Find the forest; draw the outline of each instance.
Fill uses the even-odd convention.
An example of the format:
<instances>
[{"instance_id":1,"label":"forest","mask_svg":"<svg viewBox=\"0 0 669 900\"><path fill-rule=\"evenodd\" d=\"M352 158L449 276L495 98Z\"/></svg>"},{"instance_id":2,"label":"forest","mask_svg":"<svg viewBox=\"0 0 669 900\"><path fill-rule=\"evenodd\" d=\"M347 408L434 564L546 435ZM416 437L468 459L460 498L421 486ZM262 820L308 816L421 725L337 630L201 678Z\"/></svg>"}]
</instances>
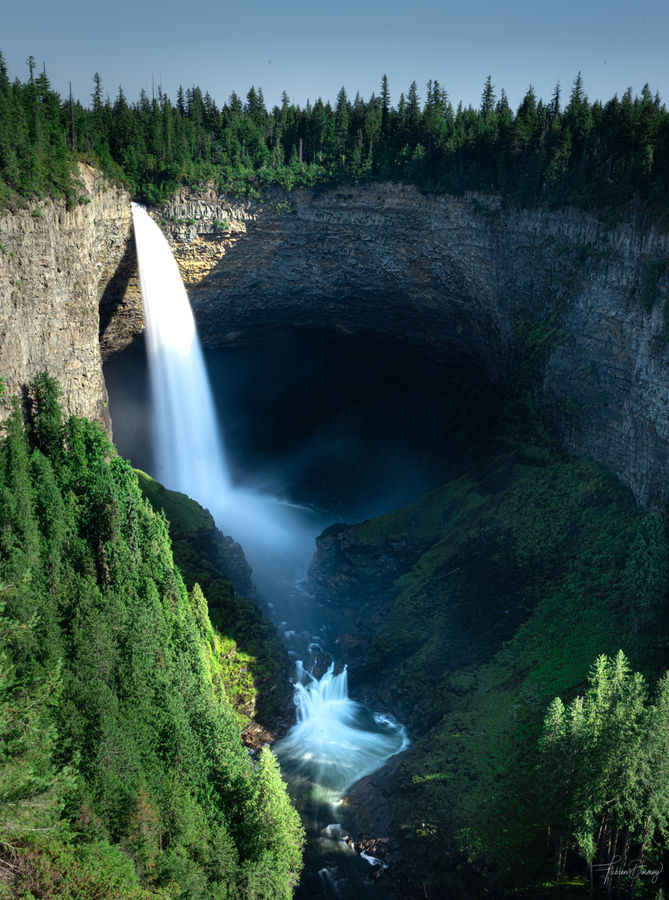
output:
<instances>
[{"instance_id":1,"label":"forest","mask_svg":"<svg viewBox=\"0 0 669 900\"><path fill-rule=\"evenodd\" d=\"M333 104L320 98L300 108L283 92L281 104L268 111L260 88L251 87L244 99L233 92L221 108L200 86L180 87L174 102L158 87L150 98L144 89L133 103L119 86L112 101L96 72L89 103L53 92L46 71L37 74L34 58L28 58L28 79L10 81L4 59L0 53L0 206L31 196L65 196L71 205L80 199L75 172L76 159L87 159L149 203L161 203L181 185L197 188L206 184L229 193L258 195L268 185L318 187L377 179L415 183L422 191L459 192L499 192L516 206L574 204L597 212L609 224L624 220L643 228L652 223L669 228L669 114L661 98L646 85L638 96L630 89L606 102L589 100L580 72L564 97L559 83L549 101L538 98L531 84L517 111L511 108L503 88L498 93L489 76L483 88L479 109L453 104L446 86L436 80L428 82L422 99L414 81L393 105L388 78L383 75L378 95L351 97L342 86Z\"/></svg>"},{"instance_id":2,"label":"forest","mask_svg":"<svg viewBox=\"0 0 669 900\"><path fill-rule=\"evenodd\" d=\"M210 622L205 595L196 583L189 592L174 561L164 513L155 511L140 490L136 473L118 454L99 425L74 416L63 422L56 383L44 373L30 385L28 426L16 397L0 446L0 897L120 898L290 898L302 865L303 828L289 800L274 756L267 747L253 758L242 744L237 718L226 693L226 642Z\"/></svg>"},{"instance_id":3,"label":"forest","mask_svg":"<svg viewBox=\"0 0 669 900\"><path fill-rule=\"evenodd\" d=\"M0 898L169 898L261 900L290 897L301 873L304 832L269 749L251 756L240 742L240 725L256 700L246 664L231 672L232 622L253 617L254 641L263 643L265 623L251 602L240 597L233 616L230 587L219 573L200 585L187 534L170 532L161 486L129 467L96 424L60 414L57 384L45 372L30 385L25 406L13 398L0 443ZM455 482L430 496L440 521L427 586L408 574L390 620L376 646L380 660L404 651L403 690L433 698L441 719L392 785L413 855L441 885L496 885L504 894L519 891L518 861L567 892L565 877L577 872L572 896L582 896L585 871L594 889L619 894L624 883L609 862L662 867L669 828L669 778L666 765L669 700L667 661L669 553L661 515L643 516L612 477L588 463L567 464L560 447L547 454L537 412L537 447L498 451L500 462L481 465L480 494ZM334 104L320 99L301 108L286 95L269 111L259 87L218 104L198 87L180 88L174 101L158 89L130 101L120 86L111 99L96 72L90 98L61 97L30 57L25 81L11 79L0 53L0 213L24 206L33 199L58 198L70 209L87 202L78 181L78 162L87 161L148 204L160 204L182 186L261 198L266 188L325 190L340 184L387 180L415 184L422 192L495 192L511 205L552 209L569 204L594 212L606 223L669 229L669 112L651 89L591 102L579 73L564 97L559 84L547 103L530 87L516 111L488 77L477 109L453 104L445 85L431 80L422 97L415 82L394 102L386 76L368 101L341 88ZM446 639L458 601L451 573L466 573L471 570L464 608L511 606L504 591L537 599L537 612L477 675L449 670L456 653ZM513 581L502 567L493 592L481 565L466 562L482 533L490 532L527 581ZM642 293L643 307L652 308L663 261L649 261ZM440 524L459 502L469 515L457 538ZM431 619L432 636L413 657L412 633ZM276 647L263 658L263 676L279 677ZM489 718L483 731L470 698L476 689ZM506 709L514 709L515 733L494 717ZM370 542L381 524L356 525ZM471 772L451 749L461 741ZM473 836L469 803L483 823ZM652 873L639 890L656 897ZM561 559L558 576L548 563Z\"/></svg>"}]
</instances>

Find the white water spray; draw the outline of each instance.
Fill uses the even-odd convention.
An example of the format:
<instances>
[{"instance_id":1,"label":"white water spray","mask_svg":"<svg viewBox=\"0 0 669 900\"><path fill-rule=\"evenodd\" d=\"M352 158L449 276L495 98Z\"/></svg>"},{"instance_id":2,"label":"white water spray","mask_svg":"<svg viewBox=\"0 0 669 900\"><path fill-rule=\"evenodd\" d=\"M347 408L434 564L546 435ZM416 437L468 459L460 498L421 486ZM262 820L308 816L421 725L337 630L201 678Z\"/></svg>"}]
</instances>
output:
<instances>
[{"instance_id":1,"label":"white water spray","mask_svg":"<svg viewBox=\"0 0 669 900\"><path fill-rule=\"evenodd\" d=\"M280 571L282 578L299 577L304 573L315 535L321 530L322 523L298 508L256 491L233 485L219 428L211 390L189 301L173 254L159 227L141 206L134 204L132 208L148 342L148 353L154 413L156 478L169 489L183 492L211 510L218 525L240 541L255 570L255 579L263 575L263 562Z\"/></svg>"},{"instance_id":2,"label":"white water spray","mask_svg":"<svg viewBox=\"0 0 669 900\"><path fill-rule=\"evenodd\" d=\"M232 484L208 379L190 305L174 258L162 231L141 206L132 205L143 301L147 326L149 359L155 418L156 477L170 489L183 492L211 509L218 524L240 541L253 566L255 581L264 570L266 580L259 585L268 598L273 595L268 570L275 581L302 576L313 547L313 540L324 524L321 520L305 517L305 510ZM334 663L319 682L297 662L296 703L298 707L298 723L275 748L286 768L314 783L316 796L331 801L337 799L357 780L382 765L389 756L402 750L408 743L405 730L388 717L378 716L348 698L346 671L334 676Z\"/></svg>"},{"instance_id":3,"label":"white water spray","mask_svg":"<svg viewBox=\"0 0 669 900\"><path fill-rule=\"evenodd\" d=\"M333 662L321 679L317 681L298 661L297 666L296 702L298 722L285 737L276 744L275 749L281 761L289 771L306 777L315 784L315 798L333 802L340 798L354 782L376 770L391 756L406 748L409 742L404 728L386 716L373 716L366 707L348 698L346 668L336 676Z\"/></svg>"},{"instance_id":4,"label":"white water spray","mask_svg":"<svg viewBox=\"0 0 669 900\"><path fill-rule=\"evenodd\" d=\"M215 492L230 492L231 486L226 459L216 424L216 417L201 350L189 301L176 262L169 246L158 226L141 206L132 204L142 294L147 328L148 350L155 413L157 477L171 488L184 492L194 497L210 496Z\"/></svg>"}]
</instances>

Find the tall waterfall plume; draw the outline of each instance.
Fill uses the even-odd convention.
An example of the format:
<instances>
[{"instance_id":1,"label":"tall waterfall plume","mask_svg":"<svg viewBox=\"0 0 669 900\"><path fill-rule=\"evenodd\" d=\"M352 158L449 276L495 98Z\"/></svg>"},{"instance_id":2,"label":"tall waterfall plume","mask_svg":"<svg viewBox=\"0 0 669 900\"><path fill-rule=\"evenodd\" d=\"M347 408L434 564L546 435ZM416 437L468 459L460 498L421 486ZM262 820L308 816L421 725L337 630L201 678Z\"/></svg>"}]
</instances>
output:
<instances>
[{"instance_id":1,"label":"tall waterfall plume","mask_svg":"<svg viewBox=\"0 0 669 900\"><path fill-rule=\"evenodd\" d=\"M254 576L267 600L282 595L281 584L302 577L316 536L325 523L305 510L232 483L216 416L215 407L190 305L174 258L162 231L141 206L132 205L142 291L147 327L149 360L155 420L156 475L168 488L186 493L211 509L218 524L240 541L254 568ZM359 778L372 772L408 744L407 731L389 716L375 714L348 697L346 670L335 676L333 665L319 681L298 661L296 695L299 722L275 747L286 770L313 787L313 797L329 803L339 798Z\"/></svg>"},{"instance_id":2,"label":"tall waterfall plume","mask_svg":"<svg viewBox=\"0 0 669 900\"><path fill-rule=\"evenodd\" d=\"M286 577L301 575L306 567L312 541L322 526L292 505L280 502L273 497L233 484L219 427L210 385L190 304L175 260L164 234L142 206L134 203L132 208L146 325L154 420L155 476L170 489L185 493L210 509L219 525L241 542L253 566L256 582L268 566L281 569Z\"/></svg>"}]
</instances>

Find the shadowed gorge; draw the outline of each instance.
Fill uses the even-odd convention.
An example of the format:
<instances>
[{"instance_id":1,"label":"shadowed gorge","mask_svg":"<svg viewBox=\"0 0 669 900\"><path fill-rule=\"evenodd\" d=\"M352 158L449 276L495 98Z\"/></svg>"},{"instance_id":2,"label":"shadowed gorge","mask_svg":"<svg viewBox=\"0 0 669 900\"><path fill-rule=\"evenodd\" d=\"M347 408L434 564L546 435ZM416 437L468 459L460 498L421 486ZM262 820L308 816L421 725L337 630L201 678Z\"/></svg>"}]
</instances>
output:
<instances>
[{"instance_id":1,"label":"shadowed gorge","mask_svg":"<svg viewBox=\"0 0 669 900\"><path fill-rule=\"evenodd\" d=\"M128 104L121 87L113 104L96 73L92 109L60 99L29 57L29 80L11 82L0 52L0 729L0 900L441 900L560 900L599 895L661 900L667 887L669 818L669 362L668 113L657 93L590 103L578 74L568 101L539 102L531 86L515 114L487 79L480 109L453 107L443 86L431 80L422 106L414 83L395 109L385 75L380 96L295 107L287 96L270 112L255 88L219 107L197 87Z\"/></svg>"},{"instance_id":2,"label":"shadowed gorge","mask_svg":"<svg viewBox=\"0 0 669 900\"><path fill-rule=\"evenodd\" d=\"M489 429L502 404L502 384L492 385L477 373L472 383L465 383L463 369L436 364L408 346L383 351L371 342L352 349L345 340L308 340L299 333L267 346L204 351L233 474L245 482L289 492L293 500L310 502L344 516L370 515L406 501L431 488L467 465L466 456ZM146 365L141 349L108 360L105 369L117 444L125 455L141 468L151 468L149 443L150 421L147 415Z\"/></svg>"},{"instance_id":3,"label":"shadowed gorge","mask_svg":"<svg viewBox=\"0 0 669 900\"><path fill-rule=\"evenodd\" d=\"M315 509L325 525L305 585L268 596L273 566L254 566L253 574L290 652L304 656L288 635L290 617L304 624L303 644L322 642L321 675L332 658L347 665L352 694L376 714L407 726L413 743L407 754L365 778L346 802L358 818L356 846L390 865L384 879L398 898L411 897L415 883L460 897L512 892L530 881L546 857L541 800L533 780L544 713L557 693L568 698L582 690L596 655L621 649L652 686L664 664L665 617L634 635L630 623L635 601L625 574L641 516L629 491L597 463L569 458L567 449L608 464L641 502L661 508L667 491L666 347L662 303L643 308L648 282L662 297L667 273L647 261L666 252L666 237L621 226L610 231L578 211L543 213L508 210L491 197L423 197L410 187L378 185L348 189L346 194L268 194L266 203L186 192L155 214L171 241L193 304L234 481ZM287 727L286 657L269 622L251 605L255 596L223 508L215 514L218 533L204 510L192 515L172 497L174 553L189 588L201 584L212 623L221 630L221 674L249 744L256 746ZM155 472L141 313L131 244L119 240L119 209L110 210L110 244L102 220L91 220L84 206L77 218L82 236L98 233L98 261L112 248L123 267L102 269L104 372L117 447L139 469ZM53 234L35 222L24 232L2 221L17 251ZM321 881L322 855L309 853L304 879L309 900ZM49 342L49 326L36 299L21 312ZM149 478L143 487L160 507L166 496ZM326 839L318 822L307 825L315 848ZM73 380L64 379L66 403L80 402ZM329 840L335 854L348 854L342 836ZM12 377L18 384L27 366L18 356ZM97 324L93 319L85 340L96 348ZM297 789L296 802L308 811L310 800ZM49 356L58 372L58 342ZM231 227L222 234L215 224L225 218ZM58 308L70 315L66 291Z\"/></svg>"},{"instance_id":4,"label":"shadowed gorge","mask_svg":"<svg viewBox=\"0 0 669 900\"><path fill-rule=\"evenodd\" d=\"M374 184L346 187L346 191L269 193L261 200L230 200L212 190L184 191L154 212L172 245L190 295L204 348L276 345L301 335L302 343L346 342L350 348L415 349L420 355L501 384L506 381L513 361L531 364L542 407L562 443L572 452L594 457L620 476L641 503L669 495L667 361L663 305L669 273L663 263L668 251L667 238L653 229L642 233L627 225L605 228L596 218L575 210L516 210L491 195L421 195L413 186ZM141 334L136 295L130 290L105 335L102 346L119 348L128 344L128 323ZM115 321L124 322L124 339L115 338ZM226 222L230 228L221 232L215 223Z\"/></svg>"},{"instance_id":5,"label":"shadowed gorge","mask_svg":"<svg viewBox=\"0 0 669 900\"><path fill-rule=\"evenodd\" d=\"M292 212L278 211L279 198L221 206L216 198L183 197L163 212L194 222L181 226L156 213L170 237L194 305L234 478L324 510L336 523L320 535L305 589L319 604L316 618L329 651L347 667L352 693L376 713L408 724L414 743L406 755L363 779L347 802L359 818L358 846L390 865L385 880L399 898L412 897L415 882L468 898L515 890L530 882L545 860L541 799L533 778L545 708L555 695L580 690L597 655L622 649L652 685L667 655L647 631L634 635L628 623L634 599L625 585L625 569L640 517L632 496L596 463L570 459L562 446L608 459L645 502L664 495L663 409L655 373L666 366L659 305L645 313L635 292L642 290L646 263L632 264L630 231L606 232L572 212L549 217L516 216L482 200L424 199L387 186L321 198L294 193ZM129 429L116 435L130 458L143 452L142 415L125 417L141 392L142 352L140 345L105 362L113 415ZM275 619L315 615L294 599L274 608ZM310 850L304 883L313 896L322 859ZM218 238L210 223L226 214L231 232ZM323 838L309 826L314 847ZM298 788L297 803L310 804Z\"/></svg>"},{"instance_id":6,"label":"shadowed gorge","mask_svg":"<svg viewBox=\"0 0 669 900\"><path fill-rule=\"evenodd\" d=\"M415 742L405 755L363 779L346 801L359 818L358 846L390 866L385 879L398 897L411 897L415 882L468 898L515 890L530 881L545 857L541 804L533 779L544 712L553 695L579 689L597 655L623 649L652 685L667 655L648 633L633 634L628 624L634 600L625 586L626 565L640 517L631 494L597 463L570 459L560 444L546 379L547 366L574 338L563 328L578 282L589 274L574 251L564 263L566 301L532 289L547 305L532 312L517 303L504 345L485 346L476 324L467 329L445 312L474 302L468 292L443 302L441 329L423 346L422 302L364 291L337 270L344 301L318 328L313 318L324 300L313 285L301 295L280 283L292 247L284 245L272 266L253 250L253 233L246 233L251 271L225 269L228 255L191 290L197 310L209 310L202 331L210 346L205 354L233 474L242 483L317 507L338 522L321 533L301 597L277 595L268 570L259 573L288 648L298 626L313 649L321 677L330 658L346 664L353 693L377 715L407 724ZM124 402L132 406L141 392L142 354L140 348L109 359L105 365L114 419L124 421ZM321 846L324 820L300 780L300 766L287 759L296 801L304 812L313 847ZM142 415L127 419L128 431L116 434L125 455L142 455ZM324 858L311 849L300 896L314 897ZM343 876L340 862L325 867L336 886ZM501 365L494 379L476 351ZM407 326L400 342L385 316ZM253 265L266 272L262 289L256 284ZM343 841L336 839L331 853L345 853ZM217 516L227 530L224 507Z\"/></svg>"}]
</instances>

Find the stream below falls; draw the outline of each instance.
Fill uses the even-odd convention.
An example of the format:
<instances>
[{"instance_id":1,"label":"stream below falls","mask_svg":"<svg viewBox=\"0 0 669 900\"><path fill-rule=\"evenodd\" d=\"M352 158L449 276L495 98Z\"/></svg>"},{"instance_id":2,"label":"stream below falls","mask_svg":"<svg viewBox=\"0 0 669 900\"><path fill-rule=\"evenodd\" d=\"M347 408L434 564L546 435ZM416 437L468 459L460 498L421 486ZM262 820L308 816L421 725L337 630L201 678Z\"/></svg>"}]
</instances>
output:
<instances>
[{"instance_id":1,"label":"stream below falls","mask_svg":"<svg viewBox=\"0 0 669 900\"><path fill-rule=\"evenodd\" d=\"M386 712L374 712L348 696L347 671L335 662L340 656L332 630L318 621L317 608L304 582L277 581L274 586L263 585L279 632L295 665L295 696L297 723L272 748L277 755L292 799L300 813L307 835L304 870L295 896L301 900L359 899L370 897L391 898L377 861L356 852L357 825L355 817L342 800L358 779L376 770L391 756L409 746L406 728ZM309 672L324 653L334 660L319 680Z\"/></svg>"},{"instance_id":2,"label":"stream below falls","mask_svg":"<svg viewBox=\"0 0 669 900\"><path fill-rule=\"evenodd\" d=\"M405 728L387 714L375 713L348 697L346 669L336 671L334 662L318 680L311 672L317 653L328 653L335 661L338 655L334 637L315 617L315 604L301 580L314 547L314 538L337 517L292 502L256 485L242 485L234 477L188 298L172 253L158 226L140 206L132 205L146 324L150 393L152 460L146 470L171 490L181 491L212 511L215 521L240 542L254 571L254 580L270 609L295 665L295 699L298 722L273 746L308 834L305 868L296 895L303 898L366 898L371 893L389 897L378 861L358 854L353 845L355 826L342 799L358 779L374 771L409 744ZM120 452L138 465L135 450L116 432ZM111 389L112 415L118 421Z\"/></svg>"}]
</instances>

